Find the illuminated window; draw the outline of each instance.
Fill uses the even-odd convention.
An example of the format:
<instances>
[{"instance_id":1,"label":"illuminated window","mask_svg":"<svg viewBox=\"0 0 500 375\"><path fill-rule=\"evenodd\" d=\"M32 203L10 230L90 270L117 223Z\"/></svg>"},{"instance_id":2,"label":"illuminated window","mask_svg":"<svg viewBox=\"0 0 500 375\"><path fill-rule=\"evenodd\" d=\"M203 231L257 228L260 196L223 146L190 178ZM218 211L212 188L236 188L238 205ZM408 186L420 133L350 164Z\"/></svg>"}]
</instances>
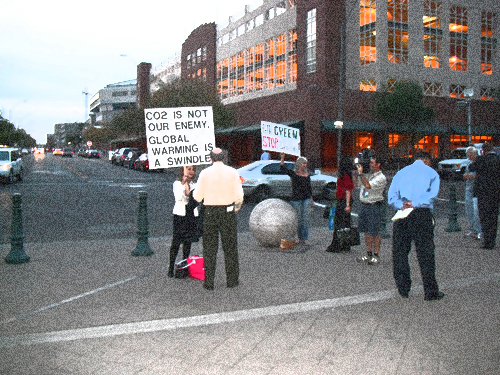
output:
<instances>
[{"instance_id":1,"label":"illuminated window","mask_svg":"<svg viewBox=\"0 0 500 375\"><path fill-rule=\"evenodd\" d=\"M451 70L460 71L466 71L467 69L468 25L467 9L464 7L452 6L450 9L450 22L449 26L450 38L450 57L449 62Z\"/></svg>"},{"instance_id":2,"label":"illuminated window","mask_svg":"<svg viewBox=\"0 0 500 375\"><path fill-rule=\"evenodd\" d=\"M229 59L224 59L222 63L221 74L221 98L224 99L228 97L229 95Z\"/></svg>"},{"instance_id":3,"label":"illuminated window","mask_svg":"<svg viewBox=\"0 0 500 375\"><path fill-rule=\"evenodd\" d=\"M285 34L277 36L276 43L276 85L281 86L285 84L286 76L286 41Z\"/></svg>"},{"instance_id":4,"label":"illuminated window","mask_svg":"<svg viewBox=\"0 0 500 375\"><path fill-rule=\"evenodd\" d=\"M237 73L237 58L236 56L232 56L230 60L230 70L229 79L230 77L229 86L229 96L233 97L233 96L237 95L237 81L236 77Z\"/></svg>"},{"instance_id":5,"label":"illuminated window","mask_svg":"<svg viewBox=\"0 0 500 375\"><path fill-rule=\"evenodd\" d=\"M254 69L253 65L254 61L254 47L252 47L247 50L246 55L246 70L245 74L246 86L246 92L252 92L254 89L254 80L253 82L254 74Z\"/></svg>"},{"instance_id":6,"label":"illuminated window","mask_svg":"<svg viewBox=\"0 0 500 375\"><path fill-rule=\"evenodd\" d=\"M495 91L493 88L481 88L480 91L480 99L483 100L487 101L491 101L494 99Z\"/></svg>"},{"instance_id":7,"label":"illuminated window","mask_svg":"<svg viewBox=\"0 0 500 375\"><path fill-rule=\"evenodd\" d=\"M265 87L266 89L274 87L274 70L275 66L274 57L275 52L274 49L274 42L273 38L266 41L265 60Z\"/></svg>"},{"instance_id":8,"label":"illuminated window","mask_svg":"<svg viewBox=\"0 0 500 375\"><path fill-rule=\"evenodd\" d=\"M493 74L493 67L492 63L494 58L495 45L497 44L497 40L494 36L495 32L495 26L497 23L497 18L496 14L489 12L484 12L483 10L482 15L481 52L481 73L489 75Z\"/></svg>"},{"instance_id":9,"label":"illuminated window","mask_svg":"<svg viewBox=\"0 0 500 375\"><path fill-rule=\"evenodd\" d=\"M424 95L429 96L441 96L443 92L442 84L440 83L429 82L425 82L423 88Z\"/></svg>"},{"instance_id":10,"label":"illuminated window","mask_svg":"<svg viewBox=\"0 0 500 375\"><path fill-rule=\"evenodd\" d=\"M431 135L429 136L425 136L418 141L414 146L415 149L423 150L429 153L434 157L438 157L439 146L438 141L439 137L437 136Z\"/></svg>"},{"instance_id":11,"label":"illuminated window","mask_svg":"<svg viewBox=\"0 0 500 375\"><path fill-rule=\"evenodd\" d=\"M468 135L451 135L450 138L450 148L451 150L455 149L459 147L464 147L468 146ZM474 136L474 134L471 138L472 143L480 143L491 142L493 137L489 136Z\"/></svg>"},{"instance_id":12,"label":"illuminated window","mask_svg":"<svg viewBox=\"0 0 500 375\"><path fill-rule=\"evenodd\" d=\"M296 82L297 78L297 53L296 49L297 39L297 34L295 30L289 30L289 40L288 57L288 61L289 65L288 72L289 75L288 80L289 83Z\"/></svg>"},{"instance_id":13,"label":"illuminated window","mask_svg":"<svg viewBox=\"0 0 500 375\"><path fill-rule=\"evenodd\" d=\"M408 63L408 0L388 0L388 61L392 63Z\"/></svg>"},{"instance_id":14,"label":"illuminated window","mask_svg":"<svg viewBox=\"0 0 500 375\"><path fill-rule=\"evenodd\" d=\"M306 25L306 73L312 73L316 71L316 9L313 9L307 12Z\"/></svg>"},{"instance_id":15,"label":"illuminated window","mask_svg":"<svg viewBox=\"0 0 500 375\"><path fill-rule=\"evenodd\" d=\"M245 83L245 63L244 52L240 52L238 55L237 60L237 95L241 95L244 93Z\"/></svg>"},{"instance_id":16,"label":"illuminated window","mask_svg":"<svg viewBox=\"0 0 500 375\"><path fill-rule=\"evenodd\" d=\"M369 80L362 80L360 83L360 91L376 91L376 83L375 79L371 79Z\"/></svg>"},{"instance_id":17,"label":"illuminated window","mask_svg":"<svg viewBox=\"0 0 500 375\"><path fill-rule=\"evenodd\" d=\"M376 61L376 5L375 0L361 0L360 3L360 61L361 65L366 65Z\"/></svg>"},{"instance_id":18,"label":"illuminated window","mask_svg":"<svg viewBox=\"0 0 500 375\"><path fill-rule=\"evenodd\" d=\"M263 44L260 44L255 47L255 90L262 90L264 81L263 80L263 59L264 49Z\"/></svg>"},{"instance_id":19,"label":"illuminated window","mask_svg":"<svg viewBox=\"0 0 500 375\"><path fill-rule=\"evenodd\" d=\"M459 98L465 98L464 91L466 88L466 86L454 85L450 85L450 97Z\"/></svg>"},{"instance_id":20,"label":"illuminated window","mask_svg":"<svg viewBox=\"0 0 500 375\"><path fill-rule=\"evenodd\" d=\"M353 150L356 155L364 149L367 148L371 148L373 143L374 134L373 133L361 132L357 132L359 133L355 133L355 141L354 150Z\"/></svg>"},{"instance_id":21,"label":"illuminated window","mask_svg":"<svg viewBox=\"0 0 500 375\"><path fill-rule=\"evenodd\" d=\"M207 77L207 69L208 68L204 67L202 73L202 77L203 81L206 81Z\"/></svg>"},{"instance_id":22,"label":"illuminated window","mask_svg":"<svg viewBox=\"0 0 500 375\"><path fill-rule=\"evenodd\" d=\"M429 0L425 0L424 5L424 14L423 18L424 34L424 67L439 68L440 66L440 59L442 44L443 31L441 28L441 13L442 7L440 2Z\"/></svg>"},{"instance_id":23,"label":"illuminated window","mask_svg":"<svg viewBox=\"0 0 500 375\"><path fill-rule=\"evenodd\" d=\"M390 149L398 145L400 140L400 135L396 133L389 133L388 145Z\"/></svg>"},{"instance_id":24,"label":"illuminated window","mask_svg":"<svg viewBox=\"0 0 500 375\"><path fill-rule=\"evenodd\" d=\"M389 80L388 78L387 85L387 90L390 92L392 92L394 89L397 82L395 79L390 78Z\"/></svg>"}]
</instances>

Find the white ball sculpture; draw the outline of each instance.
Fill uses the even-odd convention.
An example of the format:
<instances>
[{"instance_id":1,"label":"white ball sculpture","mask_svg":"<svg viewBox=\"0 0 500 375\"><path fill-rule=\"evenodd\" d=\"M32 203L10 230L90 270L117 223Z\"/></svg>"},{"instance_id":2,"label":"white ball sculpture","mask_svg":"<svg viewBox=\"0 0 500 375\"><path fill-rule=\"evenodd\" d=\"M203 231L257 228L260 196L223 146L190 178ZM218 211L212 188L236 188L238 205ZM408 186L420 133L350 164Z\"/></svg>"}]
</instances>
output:
<instances>
[{"instance_id":1,"label":"white ball sculpture","mask_svg":"<svg viewBox=\"0 0 500 375\"><path fill-rule=\"evenodd\" d=\"M255 206L251 213L249 220L250 231L260 244L267 247L280 247L281 239L285 239L289 237L294 238L297 232L298 220L296 210L288 203L283 200L273 198L264 200Z\"/></svg>"}]
</instances>

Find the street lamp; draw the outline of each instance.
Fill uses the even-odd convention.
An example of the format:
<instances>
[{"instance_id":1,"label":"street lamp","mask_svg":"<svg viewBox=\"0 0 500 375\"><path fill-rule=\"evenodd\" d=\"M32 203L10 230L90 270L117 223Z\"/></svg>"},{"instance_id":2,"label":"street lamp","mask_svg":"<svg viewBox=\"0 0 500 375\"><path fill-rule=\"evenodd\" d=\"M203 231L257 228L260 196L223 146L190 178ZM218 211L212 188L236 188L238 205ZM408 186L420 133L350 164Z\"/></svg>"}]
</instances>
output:
<instances>
[{"instance_id":1,"label":"street lamp","mask_svg":"<svg viewBox=\"0 0 500 375\"><path fill-rule=\"evenodd\" d=\"M459 108L461 108L466 105L468 108L468 146L472 146L471 124L472 126L471 111L471 106L472 96L474 95L474 91L473 88L467 88L463 90L463 94L465 97L465 99L458 102Z\"/></svg>"},{"instance_id":2,"label":"street lamp","mask_svg":"<svg viewBox=\"0 0 500 375\"><path fill-rule=\"evenodd\" d=\"M342 150L341 152L342 138L341 140L342 135L343 121L339 120L338 120L334 122L334 125L337 130L337 172L340 168L340 161Z\"/></svg>"}]
</instances>

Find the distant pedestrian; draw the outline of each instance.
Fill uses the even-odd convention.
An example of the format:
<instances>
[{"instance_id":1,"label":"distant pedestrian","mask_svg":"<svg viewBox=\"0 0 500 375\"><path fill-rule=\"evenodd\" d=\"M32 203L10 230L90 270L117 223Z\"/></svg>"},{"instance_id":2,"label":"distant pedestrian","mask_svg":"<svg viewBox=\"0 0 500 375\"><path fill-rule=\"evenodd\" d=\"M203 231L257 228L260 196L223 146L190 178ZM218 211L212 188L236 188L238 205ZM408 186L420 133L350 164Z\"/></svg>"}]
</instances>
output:
<instances>
[{"instance_id":1,"label":"distant pedestrian","mask_svg":"<svg viewBox=\"0 0 500 375\"><path fill-rule=\"evenodd\" d=\"M351 228L351 214L352 192L354 186L352 178L352 170L353 166L352 162L349 158L345 157L340 160L336 193L336 211L334 221L334 228L332 241L326 250L328 252L346 252L350 251L350 243L348 243L341 241L338 235L338 230L342 228Z\"/></svg>"},{"instance_id":2,"label":"distant pedestrian","mask_svg":"<svg viewBox=\"0 0 500 375\"><path fill-rule=\"evenodd\" d=\"M360 200L361 204L359 213L358 230L364 235L367 253L356 260L359 262L366 263L370 265L376 265L380 263L379 253L381 242L381 233L383 226L383 211L387 208L384 204L384 191L387 184L387 180L381 169L381 160L379 156L373 155L370 159L370 172L365 175L362 164L357 164L357 181L360 188Z\"/></svg>"},{"instance_id":3,"label":"distant pedestrian","mask_svg":"<svg viewBox=\"0 0 500 375\"><path fill-rule=\"evenodd\" d=\"M261 156L260 160L270 160L271 158L271 156L269 152L268 151L264 151Z\"/></svg>"},{"instance_id":4,"label":"distant pedestrian","mask_svg":"<svg viewBox=\"0 0 500 375\"><path fill-rule=\"evenodd\" d=\"M467 234L464 236L472 238L478 239L482 238L478 207L478 199L473 194L473 190L476 176L475 172L470 171L470 167L476 160L478 156L478 151L475 147L470 146L466 150L467 161L466 168L463 178L465 179L465 211L469 229Z\"/></svg>"},{"instance_id":5,"label":"distant pedestrian","mask_svg":"<svg viewBox=\"0 0 500 375\"><path fill-rule=\"evenodd\" d=\"M307 169L307 159L304 157L298 157L295 163L295 169L292 171L285 167L284 162L285 154L281 152L281 171L290 177L292 186L292 196L290 202L297 212L298 216L298 243L306 245L309 237L309 227L310 213L313 202L311 180L310 175Z\"/></svg>"},{"instance_id":6,"label":"distant pedestrian","mask_svg":"<svg viewBox=\"0 0 500 375\"><path fill-rule=\"evenodd\" d=\"M235 169L224 164L224 153L220 148L216 148L209 153L213 165L200 172L197 187L193 194L194 199L200 202L204 199L203 230L203 251L205 271L205 280L202 287L213 291L216 267L216 260L220 235L224 254L227 288L239 286L239 263L237 241L236 214L243 202L243 190L238 173Z\"/></svg>"},{"instance_id":7,"label":"distant pedestrian","mask_svg":"<svg viewBox=\"0 0 500 375\"><path fill-rule=\"evenodd\" d=\"M194 178L196 170L194 165L180 167L178 179L173 184L173 190L175 201L173 212L173 234L170 252L168 277L174 277L174 269L177 256L180 249L181 243L183 247L183 259L189 258L191 247L193 240L197 240L198 230L197 220L198 212L197 204L192 197L192 193L195 188Z\"/></svg>"},{"instance_id":8,"label":"distant pedestrian","mask_svg":"<svg viewBox=\"0 0 500 375\"><path fill-rule=\"evenodd\" d=\"M388 192L388 201L395 209L404 211L411 209L410 213L405 217L394 221L393 228L393 274L400 296L408 298L411 287L409 256L412 240L415 245L423 282L425 300L438 300L444 297L444 293L440 292L435 276L434 218L432 213L433 203L438 194L440 182L438 173L431 166L431 155L425 152L420 152L415 155L416 162L402 169L394 176Z\"/></svg>"},{"instance_id":9,"label":"distant pedestrian","mask_svg":"<svg viewBox=\"0 0 500 375\"><path fill-rule=\"evenodd\" d=\"M495 246L497 233L500 198L500 158L494 151L493 143L487 142L482 145L483 155L478 157L475 163L470 166L469 170L476 173L476 178L474 188L474 194L478 199L478 208L483 238L482 249L493 249Z\"/></svg>"}]
</instances>

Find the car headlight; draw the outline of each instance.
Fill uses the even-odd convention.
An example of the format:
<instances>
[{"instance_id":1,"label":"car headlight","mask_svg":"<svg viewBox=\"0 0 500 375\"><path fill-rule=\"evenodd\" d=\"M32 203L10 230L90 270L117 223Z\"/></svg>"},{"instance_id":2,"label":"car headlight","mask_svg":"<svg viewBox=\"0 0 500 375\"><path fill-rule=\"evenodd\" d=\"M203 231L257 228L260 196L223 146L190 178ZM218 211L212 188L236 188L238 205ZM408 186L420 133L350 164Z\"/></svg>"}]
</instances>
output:
<instances>
[{"instance_id":1,"label":"car headlight","mask_svg":"<svg viewBox=\"0 0 500 375\"><path fill-rule=\"evenodd\" d=\"M6 163L8 164L4 164L0 166L0 169L5 170L6 170L10 169L10 165L11 167L10 163Z\"/></svg>"}]
</instances>

